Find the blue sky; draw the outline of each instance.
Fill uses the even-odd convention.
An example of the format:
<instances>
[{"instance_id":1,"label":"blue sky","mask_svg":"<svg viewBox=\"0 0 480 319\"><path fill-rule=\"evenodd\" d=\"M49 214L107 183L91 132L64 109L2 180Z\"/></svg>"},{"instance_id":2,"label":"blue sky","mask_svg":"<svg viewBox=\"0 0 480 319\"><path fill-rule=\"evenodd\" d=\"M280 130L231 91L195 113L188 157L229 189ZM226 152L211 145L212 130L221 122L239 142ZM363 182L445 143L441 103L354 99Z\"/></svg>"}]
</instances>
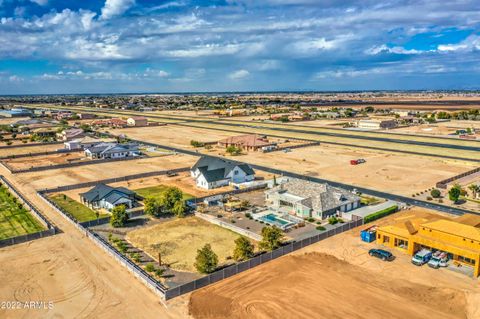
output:
<instances>
[{"instance_id":1,"label":"blue sky","mask_svg":"<svg viewBox=\"0 0 480 319\"><path fill-rule=\"evenodd\" d=\"M388 1L354 0L229 0L207 1L173 0L162 1L146 0L0 0L0 94L166 92L197 91L323 90L416 89L480 89L480 1L392 0Z\"/></svg>"}]
</instances>

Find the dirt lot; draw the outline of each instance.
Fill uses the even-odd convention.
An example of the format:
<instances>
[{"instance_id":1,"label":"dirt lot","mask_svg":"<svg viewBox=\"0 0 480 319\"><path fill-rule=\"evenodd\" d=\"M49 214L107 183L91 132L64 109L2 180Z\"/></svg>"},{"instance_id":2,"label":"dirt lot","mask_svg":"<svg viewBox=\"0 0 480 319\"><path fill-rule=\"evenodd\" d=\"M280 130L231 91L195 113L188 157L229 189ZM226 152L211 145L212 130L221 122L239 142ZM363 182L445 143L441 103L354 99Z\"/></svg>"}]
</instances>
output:
<instances>
[{"instance_id":1,"label":"dirt lot","mask_svg":"<svg viewBox=\"0 0 480 319\"><path fill-rule=\"evenodd\" d=\"M181 126L167 125L165 126L141 128L115 129L109 131L114 134L124 134L131 138L147 141L153 141L157 143L175 147L189 148L194 149L190 144L191 139L202 142L215 142L221 139L228 138L226 137L239 135L238 133L234 133L194 128L189 128Z\"/></svg>"},{"instance_id":2,"label":"dirt lot","mask_svg":"<svg viewBox=\"0 0 480 319\"><path fill-rule=\"evenodd\" d=\"M146 158L137 160L113 162L59 169L27 173L16 176L21 184L27 184L37 189L51 188L59 186L67 185L116 177L147 172L166 170L177 168L192 166L198 158L193 156L179 154L169 156Z\"/></svg>"},{"instance_id":3,"label":"dirt lot","mask_svg":"<svg viewBox=\"0 0 480 319\"><path fill-rule=\"evenodd\" d=\"M295 149L288 153L279 152L267 153L251 153L247 156L238 156L234 158L243 161L292 171L330 180L371 188L408 196L415 192L424 190L433 187L437 181L447 178L475 167L473 165L461 162L413 156L391 154L323 144L319 146ZM354 166L350 164L350 159L364 158L366 163Z\"/></svg>"},{"instance_id":4,"label":"dirt lot","mask_svg":"<svg viewBox=\"0 0 480 319\"><path fill-rule=\"evenodd\" d=\"M62 144L39 144L39 145L28 147L23 147L21 146L13 148L0 148L0 157L2 157L10 155L16 155L33 153L46 152L48 152L53 151L64 148Z\"/></svg>"},{"instance_id":5,"label":"dirt lot","mask_svg":"<svg viewBox=\"0 0 480 319\"><path fill-rule=\"evenodd\" d=\"M409 257L400 252L393 252L398 257L394 262L386 263L368 256L368 249L375 245L361 242L359 232L364 226L333 237L308 247L293 254L268 263L219 283L194 292L191 296L190 311L195 318L320 318L420 318L430 317L437 318L478 318L480 314L480 290L477 280L444 269L438 270L410 265ZM399 214L412 214L411 210Z\"/></svg>"},{"instance_id":6,"label":"dirt lot","mask_svg":"<svg viewBox=\"0 0 480 319\"><path fill-rule=\"evenodd\" d=\"M196 272L194 264L197 250L202 248L206 244L211 244L212 250L218 255L219 265L225 262L227 256L232 256L235 245L234 240L240 236L231 231L203 220L197 217L185 217L187 218L177 219L152 226L132 231L127 234L126 239L136 247L146 252L153 258L158 260L158 253L162 253L162 262L169 264L173 269L181 271Z\"/></svg>"},{"instance_id":7,"label":"dirt lot","mask_svg":"<svg viewBox=\"0 0 480 319\"><path fill-rule=\"evenodd\" d=\"M85 156L83 152L75 152L71 153L63 153L46 155L42 155L30 157L26 157L2 160L15 170L27 169L35 167L48 166L58 165L62 164L82 162L92 160Z\"/></svg>"}]
</instances>

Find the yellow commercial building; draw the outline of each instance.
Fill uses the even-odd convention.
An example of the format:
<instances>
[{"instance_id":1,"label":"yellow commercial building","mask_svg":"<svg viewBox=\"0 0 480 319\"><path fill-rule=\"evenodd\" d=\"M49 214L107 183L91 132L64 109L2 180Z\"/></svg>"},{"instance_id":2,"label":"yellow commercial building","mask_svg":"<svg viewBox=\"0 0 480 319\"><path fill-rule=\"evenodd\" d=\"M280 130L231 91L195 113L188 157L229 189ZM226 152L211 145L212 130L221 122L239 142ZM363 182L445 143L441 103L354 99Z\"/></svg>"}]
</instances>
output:
<instances>
[{"instance_id":1,"label":"yellow commercial building","mask_svg":"<svg viewBox=\"0 0 480 319\"><path fill-rule=\"evenodd\" d=\"M451 219L439 217L435 219L418 218L414 218L403 220L391 225L378 227L376 240L378 244L384 245L388 247L401 249L411 255L413 255L422 248L426 248L434 251L439 250L447 252L451 259L461 264L473 267L475 277L480 276L480 217L467 214L463 216L455 219Z\"/></svg>"}]
</instances>

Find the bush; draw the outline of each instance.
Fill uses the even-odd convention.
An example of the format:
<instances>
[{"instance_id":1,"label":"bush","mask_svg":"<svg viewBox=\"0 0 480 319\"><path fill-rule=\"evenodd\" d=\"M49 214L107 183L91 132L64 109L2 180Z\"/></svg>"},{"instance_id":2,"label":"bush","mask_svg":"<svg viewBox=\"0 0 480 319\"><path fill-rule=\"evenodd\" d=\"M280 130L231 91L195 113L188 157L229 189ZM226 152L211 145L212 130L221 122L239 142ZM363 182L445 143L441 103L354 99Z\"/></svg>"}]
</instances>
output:
<instances>
[{"instance_id":1,"label":"bush","mask_svg":"<svg viewBox=\"0 0 480 319\"><path fill-rule=\"evenodd\" d=\"M307 221L312 223L315 222L315 219L311 217L307 219Z\"/></svg>"},{"instance_id":2,"label":"bush","mask_svg":"<svg viewBox=\"0 0 480 319\"><path fill-rule=\"evenodd\" d=\"M165 271L164 269L159 268L155 270L155 275L158 277L162 277Z\"/></svg>"},{"instance_id":3,"label":"bush","mask_svg":"<svg viewBox=\"0 0 480 319\"><path fill-rule=\"evenodd\" d=\"M245 215L247 218L251 218L252 217L250 213L246 213Z\"/></svg>"},{"instance_id":4,"label":"bush","mask_svg":"<svg viewBox=\"0 0 480 319\"><path fill-rule=\"evenodd\" d=\"M334 225L338 223L338 219L334 216L330 216L332 217L328 218L328 223L332 225Z\"/></svg>"},{"instance_id":5,"label":"bush","mask_svg":"<svg viewBox=\"0 0 480 319\"><path fill-rule=\"evenodd\" d=\"M427 199L429 201L431 201L433 198L431 196L427 196L426 200Z\"/></svg>"},{"instance_id":6,"label":"bush","mask_svg":"<svg viewBox=\"0 0 480 319\"><path fill-rule=\"evenodd\" d=\"M441 194L440 190L436 189L432 189L430 193L433 198L438 198L442 195Z\"/></svg>"},{"instance_id":7,"label":"bush","mask_svg":"<svg viewBox=\"0 0 480 319\"><path fill-rule=\"evenodd\" d=\"M399 206L395 205L388 208L384 209L372 214L368 215L364 218L364 223L367 223L381 218L391 214L397 211Z\"/></svg>"},{"instance_id":8,"label":"bush","mask_svg":"<svg viewBox=\"0 0 480 319\"><path fill-rule=\"evenodd\" d=\"M145 269L147 272L151 272L155 271L155 268L153 264L152 263L148 263L145 267Z\"/></svg>"},{"instance_id":9,"label":"bush","mask_svg":"<svg viewBox=\"0 0 480 319\"><path fill-rule=\"evenodd\" d=\"M327 229L325 227L320 225L321 226L317 226L316 229L320 231L324 231Z\"/></svg>"},{"instance_id":10,"label":"bush","mask_svg":"<svg viewBox=\"0 0 480 319\"><path fill-rule=\"evenodd\" d=\"M222 218L223 217L220 213L219 215L218 213L217 218Z\"/></svg>"}]
</instances>

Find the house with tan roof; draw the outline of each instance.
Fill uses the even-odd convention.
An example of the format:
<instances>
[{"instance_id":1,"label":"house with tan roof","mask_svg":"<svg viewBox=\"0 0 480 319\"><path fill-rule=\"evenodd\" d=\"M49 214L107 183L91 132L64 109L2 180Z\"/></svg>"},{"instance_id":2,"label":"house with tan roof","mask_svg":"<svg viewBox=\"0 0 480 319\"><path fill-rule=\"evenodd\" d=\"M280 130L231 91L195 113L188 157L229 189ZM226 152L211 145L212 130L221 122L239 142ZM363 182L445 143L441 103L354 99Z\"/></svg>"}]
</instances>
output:
<instances>
[{"instance_id":1,"label":"house with tan roof","mask_svg":"<svg viewBox=\"0 0 480 319\"><path fill-rule=\"evenodd\" d=\"M266 136L262 136L255 134L249 134L247 135L234 136L218 141L218 145L225 148L231 146L239 147L243 150L250 151L255 151L263 148L264 147L276 146L276 143L270 142Z\"/></svg>"}]
</instances>

